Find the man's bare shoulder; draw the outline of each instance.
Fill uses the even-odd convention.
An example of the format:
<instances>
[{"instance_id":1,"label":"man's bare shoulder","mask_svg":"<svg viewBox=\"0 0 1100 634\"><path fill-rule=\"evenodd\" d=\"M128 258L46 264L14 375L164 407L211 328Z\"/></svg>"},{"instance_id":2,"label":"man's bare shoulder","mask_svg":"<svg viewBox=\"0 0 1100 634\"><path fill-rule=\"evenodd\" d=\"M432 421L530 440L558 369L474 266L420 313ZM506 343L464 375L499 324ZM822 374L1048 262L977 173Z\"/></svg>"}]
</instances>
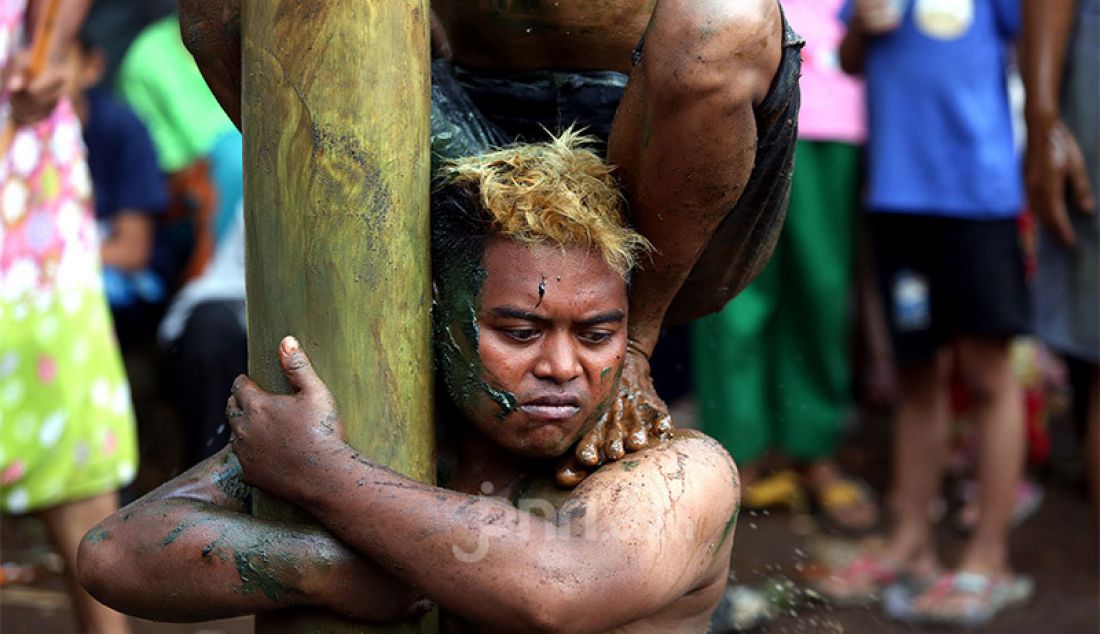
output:
<instances>
[{"instance_id":1,"label":"man's bare shoulder","mask_svg":"<svg viewBox=\"0 0 1100 634\"><path fill-rule=\"evenodd\" d=\"M630 472L643 460L661 463L673 460L679 465L696 464L711 469L720 469L732 474L736 480L736 468L732 459L724 447L716 440L699 431L690 429L680 429L673 432L669 438L628 456L617 462L606 464L600 471L607 469L618 469Z\"/></svg>"},{"instance_id":2,"label":"man's bare shoulder","mask_svg":"<svg viewBox=\"0 0 1100 634\"><path fill-rule=\"evenodd\" d=\"M710 613L720 599L729 568L730 554L740 499L739 479L735 464L721 444L700 432L686 430L677 432L669 439L601 468L582 483L559 512L559 518L567 522L575 534L597 536L602 549L616 554L617 575L640 597L652 612L622 631L704 631Z\"/></svg>"},{"instance_id":3,"label":"man's bare shoulder","mask_svg":"<svg viewBox=\"0 0 1100 634\"><path fill-rule=\"evenodd\" d=\"M737 468L729 454L719 442L700 432L693 430L678 430L668 439L615 462L603 466L578 487L576 495L586 496L599 495L608 491L617 496L629 494L646 500L655 512L665 509L691 515L705 528L714 521L724 525L740 503L740 484Z\"/></svg>"}]
</instances>

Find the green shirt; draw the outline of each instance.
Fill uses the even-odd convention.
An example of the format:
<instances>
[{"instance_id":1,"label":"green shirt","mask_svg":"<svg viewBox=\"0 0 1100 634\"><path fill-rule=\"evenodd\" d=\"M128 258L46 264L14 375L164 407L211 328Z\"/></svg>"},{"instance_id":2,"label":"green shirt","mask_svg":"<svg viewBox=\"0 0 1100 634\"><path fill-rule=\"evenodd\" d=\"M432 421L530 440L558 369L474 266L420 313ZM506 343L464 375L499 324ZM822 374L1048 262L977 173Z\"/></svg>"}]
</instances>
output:
<instances>
[{"instance_id":1,"label":"green shirt","mask_svg":"<svg viewBox=\"0 0 1100 634\"><path fill-rule=\"evenodd\" d=\"M117 82L118 91L146 125L156 148L160 170L167 173L175 172L208 153L218 136L235 128L210 91L191 55L181 40L178 16L172 15L152 24L136 38L123 59Z\"/></svg>"}]
</instances>

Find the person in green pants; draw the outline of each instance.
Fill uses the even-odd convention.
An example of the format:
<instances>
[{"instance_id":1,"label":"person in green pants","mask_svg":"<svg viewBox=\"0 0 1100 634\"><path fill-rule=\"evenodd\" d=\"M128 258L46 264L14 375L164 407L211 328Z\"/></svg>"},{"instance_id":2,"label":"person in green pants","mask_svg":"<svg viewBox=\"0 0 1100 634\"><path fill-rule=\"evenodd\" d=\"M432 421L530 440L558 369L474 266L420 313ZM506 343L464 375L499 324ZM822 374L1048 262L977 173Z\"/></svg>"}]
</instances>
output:
<instances>
[{"instance_id":1,"label":"person in green pants","mask_svg":"<svg viewBox=\"0 0 1100 634\"><path fill-rule=\"evenodd\" d=\"M841 30L836 18L839 2L784 0L784 8L793 27L807 39L801 87L804 95L788 215L773 257L759 278L719 313L698 321L693 331L695 384L703 429L724 444L741 467L746 488L746 504L753 503L752 481L757 478L755 464L768 450L776 450L802 466L805 484L832 524L848 530L867 529L878 520L876 505L866 488L842 474L834 461L841 424L850 404L849 334L854 235L861 169L859 145L864 136L862 86L843 75L835 63Z\"/></svg>"}]
</instances>

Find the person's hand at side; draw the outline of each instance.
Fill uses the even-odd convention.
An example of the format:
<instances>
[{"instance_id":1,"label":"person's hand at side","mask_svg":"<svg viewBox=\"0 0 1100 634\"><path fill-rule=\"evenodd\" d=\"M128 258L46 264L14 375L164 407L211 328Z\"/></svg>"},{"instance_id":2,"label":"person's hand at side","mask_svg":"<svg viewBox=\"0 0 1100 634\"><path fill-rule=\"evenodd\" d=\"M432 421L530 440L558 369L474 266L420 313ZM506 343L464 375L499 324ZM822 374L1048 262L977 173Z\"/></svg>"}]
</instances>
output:
<instances>
[{"instance_id":1,"label":"person's hand at side","mask_svg":"<svg viewBox=\"0 0 1100 634\"><path fill-rule=\"evenodd\" d=\"M1072 200L1076 209L1082 213L1095 213L1095 196L1089 181L1085 160L1076 140L1060 119L1055 119L1046 126L1032 124L1026 155L1025 172L1029 204L1037 219L1066 246L1075 246L1076 240L1068 208L1067 201Z\"/></svg>"},{"instance_id":2,"label":"person's hand at side","mask_svg":"<svg viewBox=\"0 0 1100 634\"><path fill-rule=\"evenodd\" d=\"M64 61L48 57L42 68L34 75L31 71L31 50L25 49L16 54L7 67L4 78L4 87L10 93L11 119L18 126L30 125L48 117L52 113L66 86L67 70Z\"/></svg>"}]
</instances>

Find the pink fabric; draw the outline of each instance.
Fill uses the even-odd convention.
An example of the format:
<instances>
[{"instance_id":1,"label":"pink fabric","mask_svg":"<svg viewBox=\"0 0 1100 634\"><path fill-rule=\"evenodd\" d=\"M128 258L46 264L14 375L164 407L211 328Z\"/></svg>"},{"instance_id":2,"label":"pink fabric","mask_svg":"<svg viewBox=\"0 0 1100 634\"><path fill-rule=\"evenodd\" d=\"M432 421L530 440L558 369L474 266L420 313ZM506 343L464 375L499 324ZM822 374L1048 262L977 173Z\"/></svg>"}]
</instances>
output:
<instances>
[{"instance_id":1,"label":"pink fabric","mask_svg":"<svg viewBox=\"0 0 1100 634\"><path fill-rule=\"evenodd\" d=\"M97 235L91 203L91 182L86 163L80 123L68 100L63 98L50 116L34 124L18 128L5 154L0 157L0 298L14 300L28 293L51 293L64 288L99 284ZM17 0L0 0L0 68L4 68L21 45L25 2ZM0 91L0 126L8 127L10 106L6 91Z\"/></svg>"},{"instance_id":2,"label":"pink fabric","mask_svg":"<svg viewBox=\"0 0 1100 634\"><path fill-rule=\"evenodd\" d=\"M839 66L839 46L847 27L836 18L844 0L782 0L782 6L793 29L807 41L802 53L801 106L799 121L799 137L808 140L845 142L862 145L866 137L865 99L862 81L845 74Z\"/></svg>"}]
</instances>

